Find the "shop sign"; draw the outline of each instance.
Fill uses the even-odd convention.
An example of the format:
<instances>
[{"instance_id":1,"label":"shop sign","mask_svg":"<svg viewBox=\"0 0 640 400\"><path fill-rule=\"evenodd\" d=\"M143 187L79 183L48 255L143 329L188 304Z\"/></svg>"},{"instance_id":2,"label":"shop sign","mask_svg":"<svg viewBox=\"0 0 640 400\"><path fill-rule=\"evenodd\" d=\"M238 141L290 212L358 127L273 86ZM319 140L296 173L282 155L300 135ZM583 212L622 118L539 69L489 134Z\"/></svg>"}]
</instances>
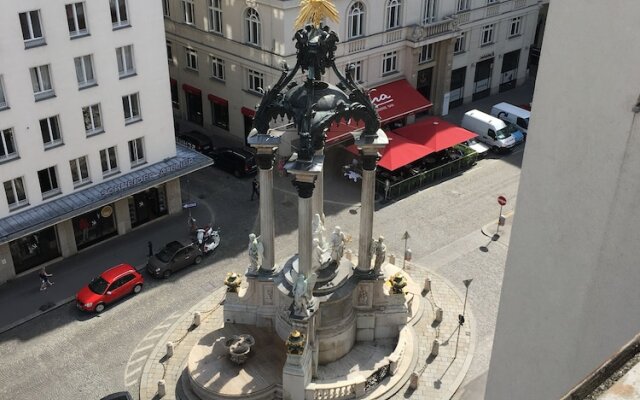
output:
<instances>
[{"instance_id":1,"label":"shop sign","mask_svg":"<svg viewBox=\"0 0 640 400\"><path fill-rule=\"evenodd\" d=\"M394 98L390 95L385 93L381 93L381 94L371 98L372 103L375 105L378 112L386 110L391 108L394 107Z\"/></svg>"},{"instance_id":2,"label":"shop sign","mask_svg":"<svg viewBox=\"0 0 640 400\"><path fill-rule=\"evenodd\" d=\"M139 176L137 176L107 187L100 190L100 195L104 197L132 188L153 180L158 179L168 174L179 170L193 163L193 158L190 157L180 161L180 162L163 167L157 172L149 172Z\"/></svg>"}]
</instances>

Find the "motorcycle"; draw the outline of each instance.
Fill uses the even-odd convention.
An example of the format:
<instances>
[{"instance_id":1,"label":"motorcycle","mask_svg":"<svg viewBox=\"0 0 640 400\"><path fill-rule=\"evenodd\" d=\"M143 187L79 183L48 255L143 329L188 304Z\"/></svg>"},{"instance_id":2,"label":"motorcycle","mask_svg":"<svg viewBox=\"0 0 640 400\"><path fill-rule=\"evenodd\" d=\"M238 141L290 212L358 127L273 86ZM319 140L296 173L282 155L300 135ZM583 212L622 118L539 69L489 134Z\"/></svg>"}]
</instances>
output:
<instances>
[{"instance_id":1,"label":"motorcycle","mask_svg":"<svg viewBox=\"0 0 640 400\"><path fill-rule=\"evenodd\" d=\"M204 256L212 253L219 245L221 240L220 235L221 230L219 227L214 230L211 226L207 226L209 227L201 228L196 230L196 241Z\"/></svg>"}]
</instances>

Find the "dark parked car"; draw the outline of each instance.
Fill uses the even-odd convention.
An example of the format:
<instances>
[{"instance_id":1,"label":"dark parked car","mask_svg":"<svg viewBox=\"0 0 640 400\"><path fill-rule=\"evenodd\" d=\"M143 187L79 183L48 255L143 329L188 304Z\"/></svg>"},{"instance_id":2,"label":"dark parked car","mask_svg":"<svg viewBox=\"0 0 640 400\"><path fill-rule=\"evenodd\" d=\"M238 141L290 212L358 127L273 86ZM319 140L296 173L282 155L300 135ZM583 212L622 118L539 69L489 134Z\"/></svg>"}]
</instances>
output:
<instances>
[{"instance_id":1,"label":"dark parked car","mask_svg":"<svg viewBox=\"0 0 640 400\"><path fill-rule=\"evenodd\" d=\"M221 147L213 150L209 155L213 160L213 166L226 171L232 173L237 177L245 176L256 172L257 170L256 162L254 154L241 148L233 148Z\"/></svg>"},{"instance_id":2,"label":"dark parked car","mask_svg":"<svg viewBox=\"0 0 640 400\"><path fill-rule=\"evenodd\" d=\"M101 400L133 400L133 398L129 392L117 392L119 393L114 393L100 399Z\"/></svg>"},{"instance_id":3,"label":"dark parked car","mask_svg":"<svg viewBox=\"0 0 640 400\"><path fill-rule=\"evenodd\" d=\"M174 272L193 264L199 264L202 260L202 251L194 244L185 244L178 241L173 241L165 245L161 251L150 257L147 266L147 272L156 278L160 277L167 278Z\"/></svg>"},{"instance_id":4,"label":"dark parked car","mask_svg":"<svg viewBox=\"0 0 640 400\"><path fill-rule=\"evenodd\" d=\"M203 133L196 131L191 131L178 134L176 138L177 138L177 142L204 154L209 153L213 148L212 140L208 136Z\"/></svg>"}]
</instances>

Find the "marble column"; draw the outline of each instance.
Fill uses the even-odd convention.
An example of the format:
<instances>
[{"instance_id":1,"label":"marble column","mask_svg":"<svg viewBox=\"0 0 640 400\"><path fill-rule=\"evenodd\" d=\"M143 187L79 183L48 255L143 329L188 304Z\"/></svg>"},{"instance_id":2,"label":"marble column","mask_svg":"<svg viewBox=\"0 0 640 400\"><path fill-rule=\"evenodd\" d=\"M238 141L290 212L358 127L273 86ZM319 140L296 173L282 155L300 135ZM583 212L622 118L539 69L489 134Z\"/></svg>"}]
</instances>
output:
<instances>
[{"instance_id":1,"label":"marble column","mask_svg":"<svg viewBox=\"0 0 640 400\"><path fill-rule=\"evenodd\" d=\"M307 278L310 275L312 262L312 198L314 187L314 177L307 175L300 175L295 178L294 184L298 191L298 261L299 273L303 273Z\"/></svg>"},{"instance_id":2,"label":"marble column","mask_svg":"<svg viewBox=\"0 0 640 400\"><path fill-rule=\"evenodd\" d=\"M312 198L312 215L319 214L324 225L324 215L323 206L324 196L323 171L320 171L315 182L315 187ZM320 150L315 153L316 156L323 156L323 150Z\"/></svg>"}]
</instances>

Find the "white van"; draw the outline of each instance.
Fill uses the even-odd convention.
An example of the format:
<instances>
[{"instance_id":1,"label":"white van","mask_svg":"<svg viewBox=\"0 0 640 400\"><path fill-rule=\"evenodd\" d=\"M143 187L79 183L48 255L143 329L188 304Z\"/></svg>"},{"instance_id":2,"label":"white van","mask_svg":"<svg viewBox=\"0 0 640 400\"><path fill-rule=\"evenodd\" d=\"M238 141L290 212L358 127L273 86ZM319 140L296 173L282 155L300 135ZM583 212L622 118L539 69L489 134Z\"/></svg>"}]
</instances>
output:
<instances>
[{"instance_id":1,"label":"white van","mask_svg":"<svg viewBox=\"0 0 640 400\"><path fill-rule=\"evenodd\" d=\"M491 115L516 125L526 136L527 133L530 115L530 111L521 108L505 102L503 102L493 106L491 110Z\"/></svg>"},{"instance_id":2,"label":"white van","mask_svg":"<svg viewBox=\"0 0 640 400\"><path fill-rule=\"evenodd\" d=\"M512 148L515 145L516 141L512 134L517 131L516 127L490 115L474 109L467 112L464 115L461 126L466 129L478 134L478 140L487 144L494 150L504 150Z\"/></svg>"}]
</instances>

